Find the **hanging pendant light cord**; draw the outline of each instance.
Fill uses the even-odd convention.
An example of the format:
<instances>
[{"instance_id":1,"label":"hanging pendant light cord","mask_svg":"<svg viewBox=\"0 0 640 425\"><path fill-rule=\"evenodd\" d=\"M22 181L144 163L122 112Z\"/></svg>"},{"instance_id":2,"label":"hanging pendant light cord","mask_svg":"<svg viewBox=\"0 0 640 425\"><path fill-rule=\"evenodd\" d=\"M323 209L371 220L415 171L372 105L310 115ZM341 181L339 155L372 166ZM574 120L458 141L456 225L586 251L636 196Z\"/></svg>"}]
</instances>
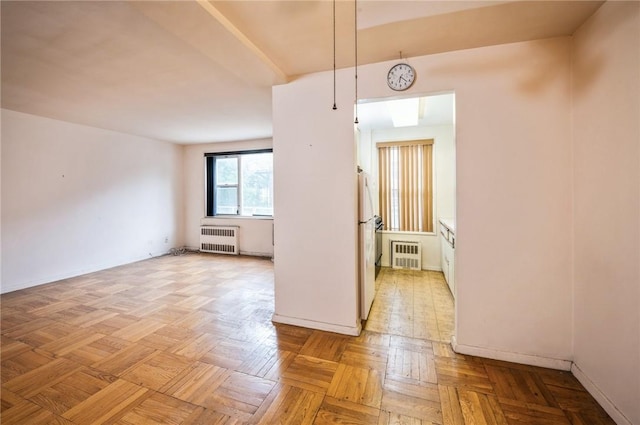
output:
<instances>
[{"instance_id":1,"label":"hanging pendant light cord","mask_svg":"<svg viewBox=\"0 0 640 425\"><path fill-rule=\"evenodd\" d=\"M336 100L336 0L333 0L333 105L332 109L335 110L337 109Z\"/></svg>"},{"instance_id":2,"label":"hanging pendant light cord","mask_svg":"<svg viewBox=\"0 0 640 425\"><path fill-rule=\"evenodd\" d=\"M358 32L357 25L357 0L354 0L354 15L355 37L355 119L354 123L358 125L358 39L357 30Z\"/></svg>"}]
</instances>

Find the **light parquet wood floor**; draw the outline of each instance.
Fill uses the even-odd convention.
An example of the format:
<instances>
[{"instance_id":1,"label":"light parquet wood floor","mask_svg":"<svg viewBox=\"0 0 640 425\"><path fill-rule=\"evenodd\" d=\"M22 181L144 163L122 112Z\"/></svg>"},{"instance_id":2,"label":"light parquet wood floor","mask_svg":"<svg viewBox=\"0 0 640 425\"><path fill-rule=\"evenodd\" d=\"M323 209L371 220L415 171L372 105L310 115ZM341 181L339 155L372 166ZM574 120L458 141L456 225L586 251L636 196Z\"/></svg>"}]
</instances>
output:
<instances>
[{"instance_id":1,"label":"light parquet wood floor","mask_svg":"<svg viewBox=\"0 0 640 425\"><path fill-rule=\"evenodd\" d=\"M398 335L414 338L442 342L450 342L454 331L454 306L452 296L441 272L401 270L382 267L381 272L376 280L376 297L368 320L365 327L368 331Z\"/></svg>"},{"instance_id":2,"label":"light parquet wood floor","mask_svg":"<svg viewBox=\"0 0 640 425\"><path fill-rule=\"evenodd\" d=\"M178 257L166 256L3 295L1 299L1 424L292 424L369 424L373 425L482 424L546 424L598 425L613 423L570 373L531 367L454 354L448 343L453 327L452 301L440 273L384 270L379 282L379 294L364 332L357 338L272 323L273 273L271 261L254 258L189 254Z\"/></svg>"}]
</instances>

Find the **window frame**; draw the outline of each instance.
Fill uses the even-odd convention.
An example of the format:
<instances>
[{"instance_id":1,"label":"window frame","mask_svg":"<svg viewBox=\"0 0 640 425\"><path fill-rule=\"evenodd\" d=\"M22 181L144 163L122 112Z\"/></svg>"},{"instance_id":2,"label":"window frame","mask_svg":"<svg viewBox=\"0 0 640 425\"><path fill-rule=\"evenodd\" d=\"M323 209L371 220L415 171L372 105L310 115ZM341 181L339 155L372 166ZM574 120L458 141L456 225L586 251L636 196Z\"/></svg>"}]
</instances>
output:
<instances>
[{"instance_id":1,"label":"window frame","mask_svg":"<svg viewBox=\"0 0 640 425\"><path fill-rule=\"evenodd\" d=\"M382 141L376 143L378 170L378 181L379 213L383 218L385 232L396 233L427 234L436 234L436 225L435 146L435 138L393 141ZM426 155L428 146L428 159L423 159L421 171L417 171L420 166L419 158L408 152L401 157L400 148L414 148L419 146L424 149L420 155ZM403 190L417 189L420 182L427 185L422 187L420 192L414 192L413 197ZM381 159L381 149L386 149L387 162ZM398 228L392 227L394 220L398 220ZM388 198L384 200L383 192L387 194ZM384 162L386 166L386 173L383 172ZM383 187L387 187L388 193L383 191ZM394 147L399 150L393 152ZM402 159L410 161L404 163Z\"/></svg>"},{"instance_id":2,"label":"window frame","mask_svg":"<svg viewBox=\"0 0 640 425\"><path fill-rule=\"evenodd\" d=\"M269 153L273 154L273 148L260 149L206 153L204 154L205 164L205 217L210 218L272 218L274 214L268 215L241 215L242 207L242 174L241 170L242 164L242 156L256 154ZM215 163L217 158L228 158L233 157L238 158L238 179L237 186L238 208L236 214L215 214L216 196L216 174Z\"/></svg>"}]
</instances>

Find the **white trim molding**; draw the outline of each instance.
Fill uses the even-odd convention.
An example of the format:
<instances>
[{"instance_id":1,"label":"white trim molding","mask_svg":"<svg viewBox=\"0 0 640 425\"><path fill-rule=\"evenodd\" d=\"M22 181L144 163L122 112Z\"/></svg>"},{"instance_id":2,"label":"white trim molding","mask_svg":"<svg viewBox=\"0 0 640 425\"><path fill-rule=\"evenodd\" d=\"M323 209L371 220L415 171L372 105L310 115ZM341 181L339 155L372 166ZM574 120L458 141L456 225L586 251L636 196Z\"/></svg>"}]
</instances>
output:
<instances>
[{"instance_id":1,"label":"white trim molding","mask_svg":"<svg viewBox=\"0 0 640 425\"><path fill-rule=\"evenodd\" d=\"M572 361L568 360L512 352L508 352L487 348L458 344L454 336L451 343L453 349L456 353L476 356L534 366L549 368L558 370L569 371L571 370Z\"/></svg>"},{"instance_id":2,"label":"white trim molding","mask_svg":"<svg viewBox=\"0 0 640 425\"><path fill-rule=\"evenodd\" d=\"M297 326L307 328L331 332L353 336L359 336L362 329L361 324L358 320L357 326L351 327L328 323L280 315L275 314L271 317L273 322Z\"/></svg>"},{"instance_id":3,"label":"white trim molding","mask_svg":"<svg viewBox=\"0 0 640 425\"><path fill-rule=\"evenodd\" d=\"M625 415L621 412L616 407L611 401L589 377L582 370L579 366L573 363L571 367L571 372L607 413L608 413L617 425L632 425L631 421L625 417Z\"/></svg>"}]
</instances>

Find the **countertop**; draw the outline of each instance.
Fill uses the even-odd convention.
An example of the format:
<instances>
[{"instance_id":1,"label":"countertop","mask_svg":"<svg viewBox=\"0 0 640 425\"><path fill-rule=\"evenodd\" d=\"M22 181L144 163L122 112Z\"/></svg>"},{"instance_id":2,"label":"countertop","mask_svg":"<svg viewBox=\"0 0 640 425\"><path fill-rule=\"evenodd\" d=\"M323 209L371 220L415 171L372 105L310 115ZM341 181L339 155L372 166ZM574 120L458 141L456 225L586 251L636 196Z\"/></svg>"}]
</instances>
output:
<instances>
[{"instance_id":1,"label":"countertop","mask_svg":"<svg viewBox=\"0 0 640 425\"><path fill-rule=\"evenodd\" d=\"M449 229L449 231L455 234L455 219L451 218L439 218L439 222L444 226Z\"/></svg>"}]
</instances>

